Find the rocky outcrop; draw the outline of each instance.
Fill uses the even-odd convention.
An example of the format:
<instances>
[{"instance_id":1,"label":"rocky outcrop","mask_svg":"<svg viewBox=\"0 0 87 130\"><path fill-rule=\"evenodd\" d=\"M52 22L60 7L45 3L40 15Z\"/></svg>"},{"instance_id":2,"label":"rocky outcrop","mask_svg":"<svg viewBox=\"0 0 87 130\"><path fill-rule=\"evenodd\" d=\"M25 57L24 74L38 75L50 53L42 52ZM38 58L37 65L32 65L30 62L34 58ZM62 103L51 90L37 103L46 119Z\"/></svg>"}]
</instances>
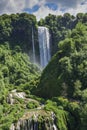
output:
<instances>
[{"instance_id":1,"label":"rocky outcrop","mask_svg":"<svg viewBox=\"0 0 87 130\"><path fill-rule=\"evenodd\" d=\"M35 110L37 111L33 111L26 113L25 113L23 117L19 119L17 123L11 125L10 130L57 130L57 128L55 124L54 125L55 120L55 116L53 112L47 112L44 110Z\"/></svg>"},{"instance_id":2,"label":"rocky outcrop","mask_svg":"<svg viewBox=\"0 0 87 130\"><path fill-rule=\"evenodd\" d=\"M11 104L12 106L15 102L15 97L23 99L25 99L26 95L24 92L17 92L16 89L14 90L12 90L8 96L7 99L7 103Z\"/></svg>"}]
</instances>

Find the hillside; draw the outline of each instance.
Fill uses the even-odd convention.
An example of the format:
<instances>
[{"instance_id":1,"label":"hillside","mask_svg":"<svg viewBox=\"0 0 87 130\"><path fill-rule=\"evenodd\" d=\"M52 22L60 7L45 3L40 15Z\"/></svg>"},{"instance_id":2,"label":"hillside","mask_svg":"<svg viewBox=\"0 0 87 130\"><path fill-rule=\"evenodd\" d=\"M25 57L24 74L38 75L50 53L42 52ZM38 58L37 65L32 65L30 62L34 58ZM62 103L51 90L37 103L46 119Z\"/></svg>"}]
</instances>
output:
<instances>
[{"instance_id":1,"label":"hillside","mask_svg":"<svg viewBox=\"0 0 87 130\"><path fill-rule=\"evenodd\" d=\"M29 107L28 105L29 101L26 97L30 95L31 95L31 91L36 87L38 82L38 78L40 74L40 71L37 66L33 65L30 61L28 56L24 53L22 52L20 48L16 46L14 50L11 50L11 49L8 43L5 44L1 45L0 46L0 130L2 129L5 130L9 129L9 128L11 125L11 123L16 121L23 115L24 111L25 108ZM36 102L37 105L36 106L39 104ZM32 103L32 100L31 101Z\"/></svg>"},{"instance_id":2,"label":"hillside","mask_svg":"<svg viewBox=\"0 0 87 130\"><path fill-rule=\"evenodd\" d=\"M75 29L73 29L69 37L68 37L64 40L57 44L59 49L57 53L55 54L50 62L43 72L41 78L40 83L38 89L38 93L42 95L40 96L46 97L50 97L63 95L70 97L74 97L76 94L77 98L79 96L80 92L80 90L82 90L86 89L87 83L85 79L87 78L87 58L87 26L80 23L78 23ZM78 96L77 95L78 93Z\"/></svg>"},{"instance_id":3,"label":"hillside","mask_svg":"<svg viewBox=\"0 0 87 130\"><path fill-rule=\"evenodd\" d=\"M71 15L67 13L62 16L58 16L49 14L46 18L41 20L37 22L36 17L33 15L25 13L20 14L13 14L9 15L5 14L0 17L0 130L87 130L87 14L80 13L75 16L77 17ZM40 70L40 66L32 63L33 53L33 48L35 53L36 63L40 64L40 52L38 36L38 26L45 26L39 28L45 28L49 32L50 40L50 45L51 49L50 50L52 58L46 67L42 70ZM43 34L45 37L44 33L46 31L43 31ZM44 36L44 42L46 40ZM34 42L34 48L32 43ZM45 48L47 45L45 43Z\"/></svg>"},{"instance_id":4,"label":"hillside","mask_svg":"<svg viewBox=\"0 0 87 130\"><path fill-rule=\"evenodd\" d=\"M36 92L37 95L46 99L50 98L54 103L54 100L57 104L57 107L61 106L59 108L69 112L73 117L77 127L75 129L75 124L72 123L75 123L71 121L74 128L73 129L80 130L86 130L87 128L86 122L87 120L87 113L86 109L87 105L87 64L87 25L81 24L83 23L78 23L75 28L76 29L73 29L69 37L59 43L58 46L59 49L57 53L53 56L51 61L49 62L48 66L44 69L39 82ZM72 130L72 128L70 128L68 127L69 130ZM56 110L54 108L50 108L52 109Z\"/></svg>"}]
</instances>

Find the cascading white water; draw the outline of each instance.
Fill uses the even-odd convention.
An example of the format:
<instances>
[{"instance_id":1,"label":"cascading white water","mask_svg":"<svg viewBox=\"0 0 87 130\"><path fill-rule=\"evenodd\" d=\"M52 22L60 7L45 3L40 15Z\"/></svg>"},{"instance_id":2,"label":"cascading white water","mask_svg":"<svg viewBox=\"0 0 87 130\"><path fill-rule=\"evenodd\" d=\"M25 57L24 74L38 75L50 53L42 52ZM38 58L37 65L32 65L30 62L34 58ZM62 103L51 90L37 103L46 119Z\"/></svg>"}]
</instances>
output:
<instances>
[{"instance_id":1,"label":"cascading white water","mask_svg":"<svg viewBox=\"0 0 87 130\"><path fill-rule=\"evenodd\" d=\"M38 30L38 36L39 42L40 56L40 64L43 69L48 63L51 57L50 48L50 36L48 28L44 27L40 27L39 25Z\"/></svg>"},{"instance_id":2,"label":"cascading white water","mask_svg":"<svg viewBox=\"0 0 87 130\"><path fill-rule=\"evenodd\" d=\"M54 112L50 112L52 113L48 114L48 118L46 114L46 116L41 113L44 113L45 112L43 108L39 109L38 111L38 109L32 112L33 111L25 113L23 117L19 119L17 123L12 123L11 128L10 126L10 130L41 130L39 129L48 130L58 130L55 124L55 118L56 120ZM40 120L40 119L42 119L41 123Z\"/></svg>"},{"instance_id":3,"label":"cascading white water","mask_svg":"<svg viewBox=\"0 0 87 130\"><path fill-rule=\"evenodd\" d=\"M53 124L53 130L58 130L55 124Z\"/></svg>"},{"instance_id":4,"label":"cascading white water","mask_svg":"<svg viewBox=\"0 0 87 130\"><path fill-rule=\"evenodd\" d=\"M33 63L37 62L36 61L35 54L35 45L34 40L34 36L33 27L32 30L32 46L33 50L32 48L33 52Z\"/></svg>"}]
</instances>

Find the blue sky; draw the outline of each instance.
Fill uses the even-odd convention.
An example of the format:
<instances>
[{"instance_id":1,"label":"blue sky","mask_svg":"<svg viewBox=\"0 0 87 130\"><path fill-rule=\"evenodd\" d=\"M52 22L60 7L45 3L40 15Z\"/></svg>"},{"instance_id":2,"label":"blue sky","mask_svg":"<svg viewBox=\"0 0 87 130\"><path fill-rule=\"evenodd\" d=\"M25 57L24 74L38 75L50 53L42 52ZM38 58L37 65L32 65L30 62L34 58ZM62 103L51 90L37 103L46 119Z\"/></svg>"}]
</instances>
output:
<instances>
[{"instance_id":1,"label":"blue sky","mask_svg":"<svg viewBox=\"0 0 87 130\"><path fill-rule=\"evenodd\" d=\"M29 12L27 13L33 14L33 13L38 11L40 7L37 3L36 5L35 5L31 8L26 8L22 10L25 12Z\"/></svg>"},{"instance_id":2,"label":"blue sky","mask_svg":"<svg viewBox=\"0 0 87 130\"><path fill-rule=\"evenodd\" d=\"M45 7L46 5L49 9L53 10L57 10L58 9L58 5L57 4L52 2L52 3L47 2L46 4L45 2Z\"/></svg>"},{"instance_id":3,"label":"blue sky","mask_svg":"<svg viewBox=\"0 0 87 130\"><path fill-rule=\"evenodd\" d=\"M49 14L49 13L57 15L62 15L67 12L72 14L75 15L80 12L84 12L83 13L87 12L87 0L0 0L0 14L9 13L7 14L16 13L20 13L25 12L30 13L36 15L37 19L40 20L38 19L43 18Z\"/></svg>"}]
</instances>

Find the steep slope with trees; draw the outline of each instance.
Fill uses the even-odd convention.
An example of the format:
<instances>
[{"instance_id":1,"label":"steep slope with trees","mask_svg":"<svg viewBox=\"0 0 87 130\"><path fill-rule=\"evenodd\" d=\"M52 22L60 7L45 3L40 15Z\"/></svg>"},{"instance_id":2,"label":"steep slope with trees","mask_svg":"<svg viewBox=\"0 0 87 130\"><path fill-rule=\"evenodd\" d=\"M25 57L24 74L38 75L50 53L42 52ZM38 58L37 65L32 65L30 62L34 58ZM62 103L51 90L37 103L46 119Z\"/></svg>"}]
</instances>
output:
<instances>
[{"instance_id":1,"label":"steep slope with trees","mask_svg":"<svg viewBox=\"0 0 87 130\"><path fill-rule=\"evenodd\" d=\"M75 29L73 29L69 37L62 41L58 44L59 51L55 54L50 62L46 68L43 72L42 76L41 77L40 83L39 85L41 90L40 95L41 93L44 97L48 96L47 97L57 96L62 94L71 97L75 96L75 93L77 96L77 93L80 94L79 90L83 90L86 88L87 84L86 80L85 80L87 77L87 71L86 73L87 65L87 30L87 26L80 23L78 23Z\"/></svg>"},{"instance_id":2,"label":"steep slope with trees","mask_svg":"<svg viewBox=\"0 0 87 130\"><path fill-rule=\"evenodd\" d=\"M77 127L72 128L68 126L68 128L66 129L73 130L71 129L82 130L86 130L87 128L86 122L87 120L87 113L86 109L87 105L87 64L87 25L80 22L76 25L75 29L73 29L69 37L59 43L58 46L59 50L58 51L53 57L51 61L50 61L48 65L44 70L41 76L39 85L38 85L36 93L40 96L46 98L46 99L51 98L51 102L52 101L57 103L57 108L62 109L69 112L72 115L69 119L73 117L75 122L71 121L70 120L72 126L74 126L76 125L72 123L76 123L77 125L76 124ZM48 109L49 107L52 109L53 109L50 103L48 101ZM56 113L57 115L57 110Z\"/></svg>"},{"instance_id":3,"label":"steep slope with trees","mask_svg":"<svg viewBox=\"0 0 87 130\"><path fill-rule=\"evenodd\" d=\"M28 102L30 101L26 100L28 101L24 101L23 97L22 100L20 95L23 93L19 93L19 97L18 99L17 94L19 92L24 92L29 96L33 90L37 85L38 81L38 78L40 74L40 71L37 66L36 66L30 62L29 58L26 54L22 52L20 48L16 46L14 50L11 49L8 43L4 43L6 44L0 45L0 130L4 130L8 129L8 130L12 123L13 122L17 121L23 114L24 113L25 105L26 103L26 108L29 108ZM17 91L16 96L15 94L12 98L12 90ZM12 101L16 100L15 101L15 102Z\"/></svg>"}]
</instances>

